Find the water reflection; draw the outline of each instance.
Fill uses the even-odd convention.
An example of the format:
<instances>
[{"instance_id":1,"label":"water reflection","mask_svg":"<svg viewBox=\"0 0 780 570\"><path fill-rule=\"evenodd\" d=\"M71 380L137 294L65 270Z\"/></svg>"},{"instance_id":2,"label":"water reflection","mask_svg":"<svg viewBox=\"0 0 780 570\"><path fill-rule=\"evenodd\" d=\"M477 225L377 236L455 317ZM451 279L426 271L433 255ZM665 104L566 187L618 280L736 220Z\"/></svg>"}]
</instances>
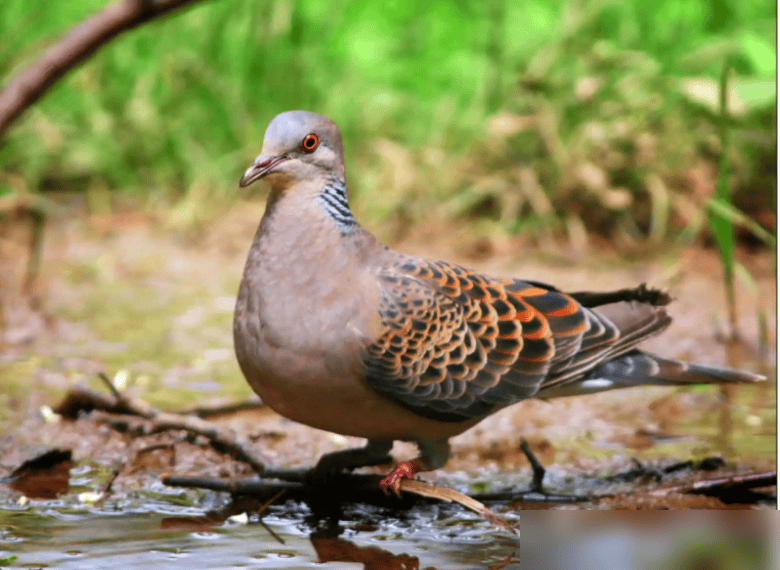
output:
<instances>
[{"instance_id":1,"label":"water reflection","mask_svg":"<svg viewBox=\"0 0 780 570\"><path fill-rule=\"evenodd\" d=\"M0 560L11 555L19 556L13 566L66 568L108 568L216 569L227 568L364 568L370 570L497 569L571 570L652 570L685 568L762 570L777 567L771 553L777 534L777 517L771 512L692 512L643 513L535 511L504 513L519 529L516 537L479 520L463 520L464 513L451 506L434 505L400 515L363 507L347 509L339 522L313 528L307 523L308 509L292 503L270 508L264 517L265 529L255 517L220 519L202 511L193 517L193 508L140 509L89 509L80 512L35 501L26 507L0 506Z\"/></svg>"}]
</instances>

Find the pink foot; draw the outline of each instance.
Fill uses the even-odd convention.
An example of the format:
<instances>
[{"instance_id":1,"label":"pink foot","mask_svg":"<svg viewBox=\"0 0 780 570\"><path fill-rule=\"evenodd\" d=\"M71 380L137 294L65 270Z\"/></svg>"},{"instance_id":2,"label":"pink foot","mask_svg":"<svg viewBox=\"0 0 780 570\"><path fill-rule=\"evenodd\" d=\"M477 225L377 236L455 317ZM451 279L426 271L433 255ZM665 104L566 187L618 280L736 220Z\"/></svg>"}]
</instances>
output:
<instances>
[{"instance_id":1,"label":"pink foot","mask_svg":"<svg viewBox=\"0 0 780 570\"><path fill-rule=\"evenodd\" d=\"M381 480L379 485L387 495L390 488L397 496L400 497L400 483L403 478L410 478L420 470L414 461L400 462L387 477Z\"/></svg>"}]
</instances>

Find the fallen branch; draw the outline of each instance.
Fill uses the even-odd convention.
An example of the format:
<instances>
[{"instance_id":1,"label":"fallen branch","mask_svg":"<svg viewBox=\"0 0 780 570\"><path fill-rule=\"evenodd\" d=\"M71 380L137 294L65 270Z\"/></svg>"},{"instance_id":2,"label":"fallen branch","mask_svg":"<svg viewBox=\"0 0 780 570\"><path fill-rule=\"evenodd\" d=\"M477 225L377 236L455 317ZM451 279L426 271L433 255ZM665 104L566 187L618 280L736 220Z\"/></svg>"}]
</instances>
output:
<instances>
[{"instance_id":1,"label":"fallen branch","mask_svg":"<svg viewBox=\"0 0 780 570\"><path fill-rule=\"evenodd\" d=\"M323 489L312 479L317 476L312 469L306 472L312 484L308 485L300 482L252 480L242 481L226 481L210 478L165 475L160 479L166 486L207 489L212 491L229 493L234 496L246 495L262 500L283 494L285 498L311 503L313 493L321 493ZM405 495L401 503L396 496L389 496L382 491L379 485L382 477L377 475L343 473L332 477L327 483L329 490L338 489L338 502L356 502L391 508L397 508L405 503L410 503L409 495ZM446 486L436 485L424 481L411 479L401 479L400 488L404 492L439 501L455 502L471 510L492 524L514 532L508 522L477 500Z\"/></svg>"},{"instance_id":2,"label":"fallen branch","mask_svg":"<svg viewBox=\"0 0 780 570\"><path fill-rule=\"evenodd\" d=\"M717 498L725 503L741 502L736 500L755 489L777 486L777 471L772 471L757 473L752 473L727 477L696 481L672 487L666 487L661 491L705 495Z\"/></svg>"},{"instance_id":3,"label":"fallen branch","mask_svg":"<svg viewBox=\"0 0 780 570\"><path fill-rule=\"evenodd\" d=\"M76 419L81 412L99 410L115 414L137 416L147 420L140 425L141 433L148 434L171 430L182 430L194 435L200 435L208 439L212 447L221 452L229 454L250 465L255 472L262 475L265 470L264 464L255 457L248 443L230 431L222 429L218 425L195 416L188 416L160 411L144 401L132 398L125 394L118 392L105 374L100 374L101 379L113 390L111 395L81 386L76 386L71 389L61 403L56 406L53 411L65 417ZM122 421L114 417L112 421L115 427L121 426Z\"/></svg>"},{"instance_id":4,"label":"fallen branch","mask_svg":"<svg viewBox=\"0 0 780 570\"><path fill-rule=\"evenodd\" d=\"M258 475L263 475L265 471L264 463L255 458L249 444L229 430L225 430L213 423L195 416L183 416L176 414L163 412L159 412L152 417L146 419L138 424L140 433L146 435L174 430L182 430L192 435L205 437L213 448L221 453L229 454L237 460L248 464ZM121 426L122 420L113 417L108 423L116 427Z\"/></svg>"},{"instance_id":5,"label":"fallen branch","mask_svg":"<svg viewBox=\"0 0 780 570\"><path fill-rule=\"evenodd\" d=\"M271 470L254 458L250 446L231 432L222 429L217 425L193 415L183 415L163 412L143 401L134 399L118 391L106 374L100 372L99 376L111 392L111 396L83 387L73 388L54 411L72 418L85 409L93 410L97 409L142 418L142 422L136 422L135 428L145 435L171 430L180 430L207 438L212 446L219 451L231 453L236 459L247 463L263 478L293 479L282 483L262 481L234 482L228 483L212 479L202 478L163 476L163 483L170 486L197 487L239 495L250 495L268 498L282 492L310 503L319 501L322 483L314 470ZM325 484L339 489L338 502L367 502L375 504L379 502L388 506L399 507L398 500L384 495L379 484L381 477L376 475L357 475L347 473L329 477ZM416 480L404 479L401 483L401 490L425 497L450 502L456 502L473 511L493 524L511 529L507 522L478 501L453 489ZM113 427L127 431L130 427L130 421L113 417L106 420Z\"/></svg>"},{"instance_id":6,"label":"fallen branch","mask_svg":"<svg viewBox=\"0 0 780 570\"><path fill-rule=\"evenodd\" d=\"M169 486L201 488L256 500L270 501L281 493L287 498L306 502L316 514L336 513L343 502L363 503L397 509L409 509L422 497L457 503L477 513L490 522L509 529L509 524L485 506L483 502L509 502L569 504L647 494L647 488L599 495L558 495L542 490L541 486L544 470L530 453L529 459L534 467L534 478L528 491L509 490L502 492L465 495L447 487L433 485L423 481L406 479L401 481L402 499L383 494L379 483L382 477L378 475L343 473L321 477L312 469L279 469L267 466L254 458L249 444L232 433L196 416L162 412L145 402L134 399L116 389L106 375L100 375L113 394L108 394L80 386L74 386L54 411L67 417L76 418L82 411L101 410L113 414L103 420L116 429L144 434L178 430L207 438L212 447L252 466L263 480L233 481L199 477L163 476L162 482ZM725 502L739 502L739 498L748 499L752 489L776 485L776 472L764 472L717 479L701 480L659 487L649 492L654 496L668 496L676 494L699 494L713 496ZM699 463L684 462L660 469L654 469L638 462L629 472L605 478L605 481L628 481L651 478L657 483L684 470L711 470L724 467L721 458L709 458ZM525 443L521 448L529 454L530 450Z\"/></svg>"},{"instance_id":7,"label":"fallen branch","mask_svg":"<svg viewBox=\"0 0 780 570\"><path fill-rule=\"evenodd\" d=\"M217 416L229 415L244 411L256 410L265 408L265 404L261 401L255 398L255 399L224 404L206 405L179 411L180 414L193 415L204 419Z\"/></svg>"},{"instance_id":8,"label":"fallen branch","mask_svg":"<svg viewBox=\"0 0 780 570\"><path fill-rule=\"evenodd\" d=\"M70 419L77 419L81 413L86 413L96 410L104 411L108 413L138 415L128 408L126 402L111 395L84 386L76 385L70 388L66 395L60 403L53 407L53 411L65 418Z\"/></svg>"},{"instance_id":9,"label":"fallen branch","mask_svg":"<svg viewBox=\"0 0 780 570\"><path fill-rule=\"evenodd\" d=\"M181 476L164 474L160 479L163 484L170 487L193 488L203 489L218 492L228 493L232 495L249 495L261 499L272 497L284 490L288 499L304 500L304 485L299 482L289 482L267 481L255 479L242 481L227 481L220 479L195 476Z\"/></svg>"},{"instance_id":10,"label":"fallen branch","mask_svg":"<svg viewBox=\"0 0 780 570\"><path fill-rule=\"evenodd\" d=\"M410 492L423 496L449 502L455 502L473 511L479 515L485 520L497 526L499 526L514 533L517 533L505 519L497 515L482 503L449 487L432 484L424 481L411 479L402 479L400 485L401 491Z\"/></svg>"}]
</instances>

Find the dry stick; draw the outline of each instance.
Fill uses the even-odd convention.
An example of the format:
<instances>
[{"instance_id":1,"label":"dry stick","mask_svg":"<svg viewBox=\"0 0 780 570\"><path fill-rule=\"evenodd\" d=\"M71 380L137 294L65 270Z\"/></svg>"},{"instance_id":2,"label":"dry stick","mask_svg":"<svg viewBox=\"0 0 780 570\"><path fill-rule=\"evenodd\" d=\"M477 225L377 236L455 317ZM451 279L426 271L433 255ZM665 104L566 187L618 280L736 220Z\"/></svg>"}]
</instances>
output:
<instances>
[{"instance_id":1,"label":"dry stick","mask_svg":"<svg viewBox=\"0 0 780 570\"><path fill-rule=\"evenodd\" d=\"M186 415L194 415L203 419L215 416L234 414L238 412L256 410L265 408L265 404L261 401L257 399L228 403L226 404L220 404L200 406L183 410L179 410L178 413Z\"/></svg>"},{"instance_id":2,"label":"dry stick","mask_svg":"<svg viewBox=\"0 0 780 570\"><path fill-rule=\"evenodd\" d=\"M264 529L272 536L274 537L279 544L285 544L284 539L275 532L271 527L267 525L263 519L262 513L277 499L283 495L284 491L279 491L279 494L272 498L267 501L259 510L260 516L259 520Z\"/></svg>"},{"instance_id":3,"label":"dry stick","mask_svg":"<svg viewBox=\"0 0 780 570\"><path fill-rule=\"evenodd\" d=\"M113 470L101 493L103 495L107 495L111 492L111 488L114 482L120 473L122 468L125 465L120 465Z\"/></svg>"},{"instance_id":4,"label":"dry stick","mask_svg":"<svg viewBox=\"0 0 780 570\"><path fill-rule=\"evenodd\" d=\"M518 561L514 553L512 553L506 557L501 561L498 562L494 565L489 567L487 570L502 570L508 566L508 565Z\"/></svg>"},{"instance_id":5,"label":"dry stick","mask_svg":"<svg viewBox=\"0 0 780 570\"><path fill-rule=\"evenodd\" d=\"M285 492L285 490L282 490L273 497L264 503L257 511L259 517L259 522L270 535L276 539L279 543L284 545L285 541L270 527L266 524L262 518L262 516L266 511L270 505L277 501Z\"/></svg>"},{"instance_id":6,"label":"dry stick","mask_svg":"<svg viewBox=\"0 0 780 570\"><path fill-rule=\"evenodd\" d=\"M0 93L0 136L2 136L11 123L28 107L34 103L60 78L73 67L88 57L104 44L118 35L174 10L196 2L199 0L125 0L109 6L82 22L72 29L38 59L8 82Z\"/></svg>"},{"instance_id":7,"label":"dry stick","mask_svg":"<svg viewBox=\"0 0 780 570\"><path fill-rule=\"evenodd\" d=\"M262 518L261 519L260 517L259 522L270 535L278 542L283 545L285 544L285 541L270 527L266 524Z\"/></svg>"},{"instance_id":8,"label":"dry stick","mask_svg":"<svg viewBox=\"0 0 780 570\"><path fill-rule=\"evenodd\" d=\"M246 462L260 475L277 477L288 473L280 470L266 472L264 465L254 459L248 445L233 434L221 429L215 424L194 416L185 416L160 411L145 402L134 399L118 391L106 374L99 372L99 377L107 385L114 395L113 409L124 409L128 413L145 418L146 422L143 427L145 434L171 430L183 430L189 433L206 437L217 450L231 452L238 460ZM456 502L475 512L488 521L508 529L512 529L507 522L478 501L448 487L437 486L421 481L405 479L401 481L401 489L415 494L450 502ZM233 483L223 487L220 482L206 479L179 478L164 476L163 483L167 485L197 487L226 491L241 494L241 490ZM258 482L260 492L300 489L304 485L298 482L278 484ZM357 480L369 483L359 491L367 492L379 491L378 478L372 477L368 479L362 478ZM305 480L310 472L289 471L298 480ZM82 399L92 391L82 388L79 395ZM103 405L105 401L101 394L93 401ZM70 394L65 398L65 402L71 401ZM58 409L64 408L61 403ZM245 487L242 492L248 493ZM352 485L345 488L353 489Z\"/></svg>"},{"instance_id":9,"label":"dry stick","mask_svg":"<svg viewBox=\"0 0 780 570\"><path fill-rule=\"evenodd\" d=\"M111 380L103 371L98 372L98 376L109 389L117 400L124 403L124 397L119 391Z\"/></svg>"},{"instance_id":10,"label":"dry stick","mask_svg":"<svg viewBox=\"0 0 780 570\"><path fill-rule=\"evenodd\" d=\"M79 409L101 409L109 412L139 416L146 419L147 423L144 427L145 433L155 433L168 430L183 430L195 435L201 435L209 440L210 444L220 452L232 454L236 459L249 464L256 473L263 474L265 470L264 465L254 458L249 444L227 430L222 430L215 424L194 416L184 416L160 411L144 401L135 399L117 391L108 377L100 372L100 379L109 386L115 398L110 398L100 392L81 386L71 389L64 399L53 411L68 417L76 417Z\"/></svg>"},{"instance_id":11,"label":"dry stick","mask_svg":"<svg viewBox=\"0 0 780 570\"><path fill-rule=\"evenodd\" d=\"M736 493L737 492L759 488L777 486L777 471L767 471L767 472L739 475L723 478L700 480L672 487L661 489L657 492L675 492L693 494L702 494L712 496L721 497L730 492Z\"/></svg>"},{"instance_id":12,"label":"dry stick","mask_svg":"<svg viewBox=\"0 0 780 570\"><path fill-rule=\"evenodd\" d=\"M271 482L259 480L231 481L207 477L170 475L163 474L161 480L164 485L175 487L204 489L216 492L222 492L237 495L266 496L285 491L293 498L298 499L302 496L300 492L305 488L301 482Z\"/></svg>"},{"instance_id":13,"label":"dry stick","mask_svg":"<svg viewBox=\"0 0 780 570\"><path fill-rule=\"evenodd\" d=\"M436 485L424 481L412 479L402 479L400 487L403 491L412 492L427 497L449 502L455 502L471 510L490 523L516 534L516 530L503 518L496 514L482 503L449 487Z\"/></svg>"},{"instance_id":14,"label":"dry stick","mask_svg":"<svg viewBox=\"0 0 780 570\"><path fill-rule=\"evenodd\" d=\"M272 482L256 480L232 481L200 477L163 475L161 480L164 485L175 487L197 488L229 493L233 495L246 495L260 497L275 496L284 491L289 499L306 501L313 491L300 482ZM446 486L435 485L425 481L410 479L402 479L400 483L402 491L437 500L448 502L455 502L471 510L490 523L510 531L515 532L508 522L477 500ZM337 476L333 482L339 493L341 502L360 502L382 506L398 506L398 500L380 491L379 482L382 476L362 474L342 473Z\"/></svg>"},{"instance_id":15,"label":"dry stick","mask_svg":"<svg viewBox=\"0 0 780 570\"><path fill-rule=\"evenodd\" d=\"M263 465L253 460L248 446L231 434L225 433L216 425L196 417L161 412L148 404L117 392L118 397L109 398L105 394L83 387L71 390L55 411L75 418L79 409L98 409L140 416L147 419L143 430L147 433L176 429L206 437L217 450L233 452L239 460L247 462L264 478L280 478L283 482L253 481L226 482L218 479L198 477L163 476L162 482L168 486L195 487L238 495L271 496L283 491L292 499L304 499L311 491L306 484L313 470L301 470L265 469ZM422 481L404 479L401 483L401 489L415 494L458 503L472 510L490 522L509 529L508 523L477 500L516 500L521 493L492 493L470 497L446 487L435 486ZM742 489L776 485L776 473L759 473L714 480L695 482L661 490L657 492L711 493L726 489ZM378 484L381 477L376 475L340 474L341 488L347 494L341 500L384 504L387 498L381 492ZM568 503L584 500L584 497L558 496L546 497L547 501ZM113 386L107 376L101 375L104 382Z\"/></svg>"},{"instance_id":16,"label":"dry stick","mask_svg":"<svg viewBox=\"0 0 780 570\"><path fill-rule=\"evenodd\" d=\"M132 413L123 402L112 396L84 386L75 385L70 388L65 396L53 409L55 413L69 419L77 419L82 412L89 412L93 410L101 410L109 413L122 414Z\"/></svg>"},{"instance_id":17,"label":"dry stick","mask_svg":"<svg viewBox=\"0 0 780 570\"><path fill-rule=\"evenodd\" d=\"M229 431L220 429L217 425L195 416L180 416L175 414L159 412L155 416L149 419L151 433L170 430L183 430L196 435L200 435L207 438L216 450L232 454L237 460L242 461L250 465L254 471L260 475L264 473L265 469L264 465L253 457L250 446L245 442Z\"/></svg>"}]
</instances>

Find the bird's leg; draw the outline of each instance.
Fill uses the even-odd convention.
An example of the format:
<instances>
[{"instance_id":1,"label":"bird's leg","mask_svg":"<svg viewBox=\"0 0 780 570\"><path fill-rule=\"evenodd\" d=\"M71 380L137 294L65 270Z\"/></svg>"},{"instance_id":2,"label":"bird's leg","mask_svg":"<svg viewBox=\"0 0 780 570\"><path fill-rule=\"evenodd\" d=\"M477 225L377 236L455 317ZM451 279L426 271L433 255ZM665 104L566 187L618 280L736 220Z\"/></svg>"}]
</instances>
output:
<instances>
[{"instance_id":1,"label":"bird's leg","mask_svg":"<svg viewBox=\"0 0 780 570\"><path fill-rule=\"evenodd\" d=\"M344 470L351 470L359 467L379 465L388 463L393 459L388 455L393 443L392 440L369 440L365 447L342 450L322 455L315 468L315 473L323 476L334 475Z\"/></svg>"},{"instance_id":2,"label":"bird's leg","mask_svg":"<svg viewBox=\"0 0 780 570\"><path fill-rule=\"evenodd\" d=\"M385 478L380 481L380 486L387 495L391 489L395 494L400 497L400 483L403 478L410 478L420 472L434 470L443 466L449 458L449 445L447 439L433 439L431 440L420 440L416 441L420 452L419 456L412 460L399 463Z\"/></svg>"}]
</instances>

